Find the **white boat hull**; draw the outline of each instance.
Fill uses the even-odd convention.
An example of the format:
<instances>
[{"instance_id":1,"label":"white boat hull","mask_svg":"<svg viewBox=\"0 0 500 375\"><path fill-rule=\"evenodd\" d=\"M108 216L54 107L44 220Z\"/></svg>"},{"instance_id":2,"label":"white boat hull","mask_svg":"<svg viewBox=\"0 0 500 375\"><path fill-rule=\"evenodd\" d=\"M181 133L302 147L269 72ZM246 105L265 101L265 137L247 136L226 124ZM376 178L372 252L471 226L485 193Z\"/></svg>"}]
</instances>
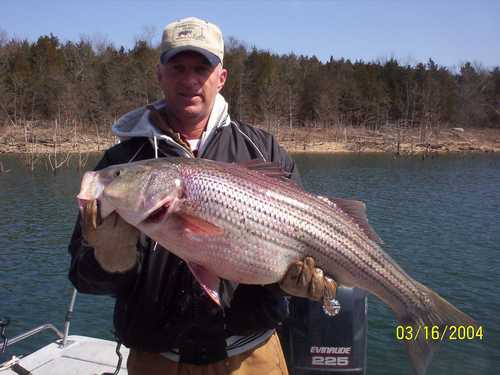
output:
<instances>
[{"instance_id":1,"label":"white boat hull","mask_svg":"<svg viewBox=\"0 0 500 375\"><path fill-rule=\"evenodd\" d=\"M69 335L66 346L62 347L58 341L50 344L22 358L17 363L25 369L29 371L34 375L99 375L105 372L114 373L118 361L118 357L115 352L116 342L83 336ZM129 352L129 349L122 346L120 350L123 357L122 366L119 373L121 375L127 374L126 365ZM10 368L0 370L0 375L19 375Z\"/></svg>"}]
</instances>

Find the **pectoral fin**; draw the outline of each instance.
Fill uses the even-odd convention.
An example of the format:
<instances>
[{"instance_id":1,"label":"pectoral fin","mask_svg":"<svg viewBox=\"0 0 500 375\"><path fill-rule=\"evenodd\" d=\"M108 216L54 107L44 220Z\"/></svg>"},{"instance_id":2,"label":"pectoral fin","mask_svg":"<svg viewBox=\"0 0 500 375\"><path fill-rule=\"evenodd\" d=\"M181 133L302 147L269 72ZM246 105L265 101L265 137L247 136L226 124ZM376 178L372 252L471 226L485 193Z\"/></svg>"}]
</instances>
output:
<instances>
[{"instance_id":1,"label":"pectoral fin","mask_svg":"<svg viewBox=\"0 0 500 375\"><path fill-rule=\"evenodd\" d=\"M223 229L201 218L191 215L184 213L176 213L176 218L180 224L184 227L187 235L200 236L221 236L225 233Z\"/></svg>"}]
</instances>

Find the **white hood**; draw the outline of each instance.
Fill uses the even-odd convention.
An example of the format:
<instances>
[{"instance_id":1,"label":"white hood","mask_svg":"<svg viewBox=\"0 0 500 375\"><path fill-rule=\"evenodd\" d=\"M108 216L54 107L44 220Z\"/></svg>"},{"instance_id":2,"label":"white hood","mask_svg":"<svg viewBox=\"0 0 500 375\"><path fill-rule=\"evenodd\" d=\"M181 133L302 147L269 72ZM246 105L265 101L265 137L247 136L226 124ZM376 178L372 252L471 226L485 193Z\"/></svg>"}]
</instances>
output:
<instances>
[{"instance_id":1,"label":"white hood","mask_svg":"<svg viewBox=\"0 0 500 375\"><path fill-rule=\"evenodd\" d=\"M177 145L177 143L169 136L164 134L149 121L150 110L145 107L140 107L122 116L112 126L112 132L123 141L135 137L145 137L149 138L155 147L158 140L162 140ZM228 126L231 121L228 112L228 105L223 96L217 93L211 114L206 129L202 135L198 148L200 155L206 144L206 142L215 129L219 127ZM151 104L158 110L168 105L164 100L159 100Z\"/></svg>"}]
</instances>

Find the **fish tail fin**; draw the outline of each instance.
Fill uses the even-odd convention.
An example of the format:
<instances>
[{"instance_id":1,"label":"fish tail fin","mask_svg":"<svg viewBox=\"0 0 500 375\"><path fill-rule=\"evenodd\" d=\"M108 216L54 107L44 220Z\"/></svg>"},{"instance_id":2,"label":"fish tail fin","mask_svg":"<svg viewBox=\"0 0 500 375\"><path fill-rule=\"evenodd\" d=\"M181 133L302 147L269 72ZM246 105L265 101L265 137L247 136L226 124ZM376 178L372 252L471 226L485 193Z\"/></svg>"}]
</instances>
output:
<instances>
[{"instance_id":1,"label":"fish tail fin","mask_svg":"<svg viewBox=\"0 0 500 375\"><path fill-rule=\"evenodd\" d=\"M402 314L400 320L404 327L412 327L412 338L404 341L414 370L417 375L425 375L434 353L437 349L440 342L445 340L448 336L450 326L472 326L477 327L477 323L472 318L455 307L440 296L422 284L416 283L424 298L424 304L425 308L417 312Z\"/></svg>"}]
</instances>

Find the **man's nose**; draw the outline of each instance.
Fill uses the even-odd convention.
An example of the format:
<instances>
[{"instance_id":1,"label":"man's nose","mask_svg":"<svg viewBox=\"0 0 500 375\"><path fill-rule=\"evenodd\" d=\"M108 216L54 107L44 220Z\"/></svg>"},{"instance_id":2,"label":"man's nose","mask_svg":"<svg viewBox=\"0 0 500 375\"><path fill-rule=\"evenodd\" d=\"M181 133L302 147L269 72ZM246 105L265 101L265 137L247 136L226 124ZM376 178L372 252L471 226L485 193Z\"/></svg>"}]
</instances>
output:
<instances>
[{"instance_id":1,"label":"man's nose","mask_svg":"<svg viewBox=\"0 0 500 375\"><path fill-rule=\"evenodd\" d=\"M200 77L196 74L194 70L189 69L185 71L183 75L182 80L183 85L187 86L188 87L199 87L200 85Z\"/></svg>"}]
</instances>

